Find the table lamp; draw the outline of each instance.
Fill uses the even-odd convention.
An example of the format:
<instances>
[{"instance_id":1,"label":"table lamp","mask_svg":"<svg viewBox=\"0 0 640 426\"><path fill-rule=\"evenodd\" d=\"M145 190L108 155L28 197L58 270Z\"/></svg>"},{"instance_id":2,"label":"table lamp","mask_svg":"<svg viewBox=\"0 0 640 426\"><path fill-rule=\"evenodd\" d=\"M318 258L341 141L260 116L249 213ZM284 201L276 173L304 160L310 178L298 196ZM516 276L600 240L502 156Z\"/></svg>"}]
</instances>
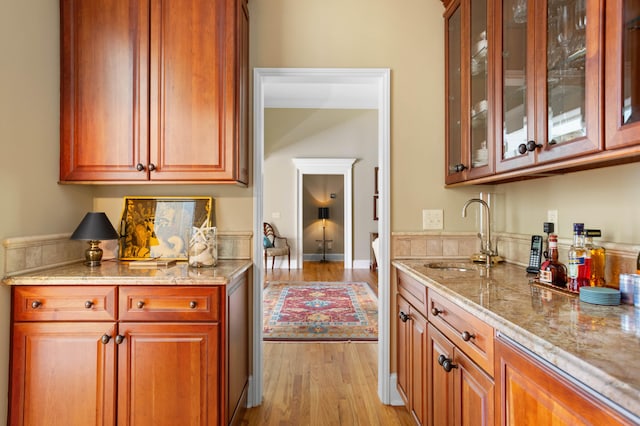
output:
<instances>
[{"instance_id":1,"label":"table lamp","mask_svg":"<svg viewBox=\"0 0 640 426\"><path fill-rule=\"evenodd\" d=\"M109 240L118 239L119 236L104 212L88 212L71 236L70 240L87 240L89 244L89 248L85 252L85 260L84 264L90 266L99 266L101 262L103 251L99 246L101 240Z\"/></svg>"}]
</instances>

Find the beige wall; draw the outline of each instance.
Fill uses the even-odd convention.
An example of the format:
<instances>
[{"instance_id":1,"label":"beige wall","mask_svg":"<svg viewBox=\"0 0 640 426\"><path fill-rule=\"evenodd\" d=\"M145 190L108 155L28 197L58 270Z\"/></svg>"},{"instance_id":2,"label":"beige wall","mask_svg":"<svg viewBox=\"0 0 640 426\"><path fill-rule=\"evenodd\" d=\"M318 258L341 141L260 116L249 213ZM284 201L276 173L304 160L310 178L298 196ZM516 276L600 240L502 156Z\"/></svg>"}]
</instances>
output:
<instances>
[{"instance_id":1,"label":"beige wall","mask_svg":"<svg viewBox=\"0 0 640 426\"><path fill-rule=\"evenodd\" d=\"M270 108L265 110L265 124L264 203L263 207L264 219L272 223L278 230L281 235L291 237L296 236L296 168L292 158L357 158L353 168L353 213L355 219L353 223L354 260L369 261L369 232L377 230L377 224L372 217L372 199L374 188L374 168L377 164L377 110L285 109L274 109ZM298 251L295 240L289 239L294 258Z\"/></svg>"},{"instance_id":2,"label":"beige wall","mask_svg":"<svg viewBox=\"0 0 640 426\"><path fill-rule=\"evenodd\" d=\"M391 229L396 232L421 230L421 209L444 208L446 230L473 230L474 220L460 218L460 209L465 200L483 189L477 188L444 189L444 111L443 26L441 1L434 0L250 0L251 26L251 67L379 67L391 69ZM3 208L0 212L0 238L72 231L86 211L92 208L92 198L95 194L95 208L107 211L111 220L118 220L123 195L210 195L216 198L217 224L223 230L250 230L252 226L252 189L211 185L192 187L165 186L87 187L57 185L58 163L59 73L59 16L57 0L3 0L0 4L0 189ZM487 188L502 195L505 205L505 232L539 233L548 209L559 209L560 236L569 237L571 221L580 220L603 229L603 240L640 244L640 194L637 184L640 180L640 164L629 165ZM0 290L0 412L0 424L6 419L9 333L9 290L3 286Z\"/></svg>"}]
</instances>

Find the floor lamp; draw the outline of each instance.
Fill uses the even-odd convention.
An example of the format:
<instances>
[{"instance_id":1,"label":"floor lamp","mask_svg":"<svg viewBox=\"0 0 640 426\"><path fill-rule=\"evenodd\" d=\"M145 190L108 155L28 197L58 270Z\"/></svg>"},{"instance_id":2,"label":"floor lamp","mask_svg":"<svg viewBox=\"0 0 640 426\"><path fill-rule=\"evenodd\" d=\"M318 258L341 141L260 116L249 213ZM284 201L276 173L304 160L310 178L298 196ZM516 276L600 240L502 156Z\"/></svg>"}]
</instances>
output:
<instances>
[{"instance_id":1,"label":"floor lamp","mask_svg":"<svg viewBox=\"0 0 640 426\"><path fill-rule=\"evenodd\" d=\"M327 262L326 257L326 236L325 232L326 228L326 220L329 219L329 208L327 207L319 207L318 212L318 219L322 219L323 239L322 237L323 257L321 261L322 262Z\"/></svg>"}]
</instances>

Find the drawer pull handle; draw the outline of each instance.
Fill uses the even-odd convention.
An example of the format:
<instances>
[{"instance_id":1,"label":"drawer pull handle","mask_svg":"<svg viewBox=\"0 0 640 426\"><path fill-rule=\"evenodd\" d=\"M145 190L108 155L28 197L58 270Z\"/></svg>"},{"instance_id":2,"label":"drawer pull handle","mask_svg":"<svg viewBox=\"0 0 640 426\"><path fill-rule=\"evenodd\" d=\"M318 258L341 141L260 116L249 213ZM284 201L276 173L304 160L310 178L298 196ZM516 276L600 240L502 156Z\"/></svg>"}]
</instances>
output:
<instances>
[{"instance_id":1,"label":"drawer pull handle","mask_svg":"<svg viewBox=\"0 0 640 426\"><path fill-rule=\"evenodd\" d=\"M107 344L108 344L111 338L112 337L107 334L104 334L101 338L101 342L106 345Z\"/></svg>"},{"instance_id":2,"label":"drawer pull handle","mask_svg":"<svg viewBox=\"0 0 640 426\"><path fill-rule=\"evenodd\" d=\"M401 311L399 314L399 317L402 322L407 322L410 318L411 317L407 314Z\"/></svg>"},{"instance_id":3,"label":"drawer pull handle","mask_svg":"<svg viewBox=\"0 0 640 426\"><path fill-rule=\"evenodd\" d=\"M138 309L142 309L143 308L145 304L144 301L138 301L137 303L137 307Z\"/></svg>"},{"instance_id":4,"label":"drawer pull handle","mask_svg":"<svg viewBox=\"0 0 640 426\"><path fill-rule=\"evenodd\" d=\"M122 335L117 334L115 340L116 344L120 344L124 341L125 337Z\"/></svg>"},{"instance_id":5,"label":"drawer pull handle","mask_svg":"<svg viewBox=\"0 0 640 426\"><path fill-rule=\"evenodd\" d=\"M86 309L88 309L92 308L94 304L93 301L86 301L84 305Z\"/></svg>"},{"instance_id":6,"label":"drawer pull handle","mask_svg":"<svg viewBox=\"0 0 640 426\"><path fill-rule=\"evenodd\" d=\"M191 309L195 309L197 306L197 302L195 301L190 301L189 306Z\"/></svg>"},{"instance_id":7,"label":"drawer pull handle","mask_svg":"<svg viewBox=\"0 0 640 426\"><path fill-rule=\"evenodd\" d=\"M36 309L42 306L42 302L38 300L34 300L31 304L31 307L34 309Z\"/></svg>"},{"instance_id":8,"label":"drawer pull handle","mask_svg":"<svg viewBox=\"0 0 640 426\"><path fill-rule=\"evenodd\" d=\"M435 307L434 306L431 310L431 312L434 316L438 316L440 314L444 312L445 311L440 310Z\"/></svg>"},{"instance_id":9,"label":"drawer pull handle","mask_svg":"<svg viewBox=\"0 0 640 426\"><path fill-rule=\"evenodd\" d=\"M438 358L438 364L441 365L446 372L450 372L453 369L459 367L455 364L453 364L452 360L446 357L445 355L441 354Z\"/></svg>"},{"instance_id":10,"label":"drawer pull handle","mask_svg":"<svg viewBox=\"0 0 640 426\"><path fill-rule=\"evenodd\" d=\"M466 342L467 342L472 339L475 339L475 334L472 334L467 331L464 331L461 335L462 339Z\"/></svg>"}]
</instances>

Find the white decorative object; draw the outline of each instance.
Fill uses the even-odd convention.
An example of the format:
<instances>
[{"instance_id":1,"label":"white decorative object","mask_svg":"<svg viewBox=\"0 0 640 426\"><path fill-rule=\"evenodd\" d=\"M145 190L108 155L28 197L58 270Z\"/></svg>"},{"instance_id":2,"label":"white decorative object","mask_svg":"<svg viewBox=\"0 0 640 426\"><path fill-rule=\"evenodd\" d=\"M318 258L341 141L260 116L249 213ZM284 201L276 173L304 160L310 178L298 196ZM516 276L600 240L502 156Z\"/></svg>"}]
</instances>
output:
<instances>
[{"instance_id":1,"label":"white decorative object","mask_svg":"<svg viewBox=\"0 0 640 426\"><path fill-rule=\"evenodd\" d=\"M189 244L188 253L188 263L190 267L212 267L217 265L217 252L216 231L216 227L205 227L206 223L199 227L193 227Z\"/></svg>"}]
</instances>

